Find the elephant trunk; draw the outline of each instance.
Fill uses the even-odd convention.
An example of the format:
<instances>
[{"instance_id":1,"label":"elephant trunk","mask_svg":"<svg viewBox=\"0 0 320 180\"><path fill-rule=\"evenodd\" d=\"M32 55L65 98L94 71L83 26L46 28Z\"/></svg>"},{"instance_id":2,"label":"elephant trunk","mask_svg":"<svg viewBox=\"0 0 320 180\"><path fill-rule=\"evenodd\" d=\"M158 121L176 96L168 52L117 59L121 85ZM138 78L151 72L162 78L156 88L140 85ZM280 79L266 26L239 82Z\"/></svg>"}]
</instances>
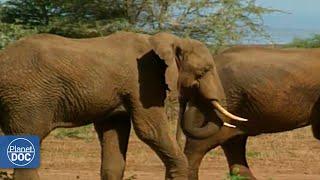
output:
<instances>
[{"instance_id":1,"label":"elephant trunk","mask_svg":"<svg viewBox=\"0 0 320 180\"><path fill-rule=\"evenodd\" d=\"M222 86L219 77L209 73L203 77L199 84L199 91L203 98L209 101L209 111L205 110L207 112L212 112L212 108L216 114L219 118L206 119L210 118L207 113L200 112L203 106L205 106L203 102L197 102L198 106L189 107L188 111L184 114L187 105L180 106L180 118L184 132L189 136L194 138L201 139L207 138L217 133L222 126L226 126L232 128L236 128L236 126L229 124L230 120L243 121L247 121L247 119L236 116L227 111L219 102L223 101L226 97ZM196 126L195 120L196 122L202 119L203 120L201 125ZM195 114L202 114L202 118L198 118ZM207 122L204 125L203 122Z\"/></svg>"},{"instance_id":2,"label":"elephant trunk","mask_svg":"<svg viewBox=\"0 0 320 180\"><path fill-rule=\"evenodd\" d=\"M206 113L200 112L200 111L197 107L193 105L189 105L187 112L186 109L186 103L180 105L179 122L181 122L182 130L183 128L184 133L190 137L197 139L204 139L214 135L215 134L219 131L222 125L228 127L232 128L236 128L237 127L227 122L223 121L222 124L217 122L213 122L212 119L207 120L205 119L211 117ZM211 103L214 107L216 109L214 109L218 116L223 116L241 121L247 121L246 119L236 116L230 113L226 110L216 101L211 101ZM200 122L201 124L198 123Z\"/></svg>"},{"instance_id":3,"label":"elephant trunk","mask_svg":"<svg viewBox=\"0 0 320 180\"><path fill-rule=\"evenodd\" d=\"M185 111L186 109L186 103L182 104L180 104L180 110L179 117L184 133L190 137L197 139L204 139L209 137L219 131L220 127L212 121L208 121L207 124L203 125L196 125L195 121L201 122L205 122L204 118L205 118L202 113L199 113L198 109L194 106L189 106L187 111Z\"/></svg>"}]
</instances>

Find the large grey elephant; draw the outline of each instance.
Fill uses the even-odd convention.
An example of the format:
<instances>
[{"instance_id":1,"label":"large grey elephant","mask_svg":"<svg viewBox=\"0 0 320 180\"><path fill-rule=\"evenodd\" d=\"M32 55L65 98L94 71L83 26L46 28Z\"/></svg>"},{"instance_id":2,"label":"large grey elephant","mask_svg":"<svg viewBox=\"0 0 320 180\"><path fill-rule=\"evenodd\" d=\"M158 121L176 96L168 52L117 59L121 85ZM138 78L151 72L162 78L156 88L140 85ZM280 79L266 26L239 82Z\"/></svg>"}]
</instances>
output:
<instances>
[{"instance_id":1,"label":"large grey elephant","mask_svg":"<svg viewBox=\"0 0 320 180\"><path fill-rule=\"evenodd\" d=\"M320 49L279 49L252 47L234 47L214 57L217 69L226 97L226 108L232 113L239 115L248 119L248 122L244 123L233 122L231 127L217 125L208 127L206 124L212 122L216 122L216 116L210 111L206 111L191 104L186 112L182 123L182 127L187 136L185 150L184 150L189 162L189 179L198 179L198 170L202 159L206 153L219 145L223 148L228 162L231 173L235 173L239 175L248 177L248 179L255 179L254 175L250 171L247 163L245 154L247 137L267 133L281 132L303 127L311 124L313 133L315 138L320 139ZM178 132L176 137L180 140L180 132Z\"/></svg>"},{"instance_id":2,"label":"large grey elephant","mask_svg":"<svg viewBox=\"0 0 320 180\"><path fill-rule=\"evenodd\" d=\"M166 179L187 179L187 162L184 155L173 138L169 136L169 130L164 109L164 102L167 90L179 88L181 99L197 99L193 96L198 96L202 98L202 103L210 105L211 109L218 107L217 111L221 111L220 118L228 122L230 118L241 119L226 112L219 105L220 100L225 99L217 72L211 55L206 46L198 41L189 39L182 39L167 33L159 33L153 36L124 32L120 32L106 37L87 39L70 39L52 35L41 34L22 39L0 52L0 124L3 131L6 135L28 134L37 135L43 140L51 130L60 127L74 127L93 123L98 133L102 148L102 158L101 175L102 179L122 179L131 121L139 138L151 147L161 159L166 167ZM14 169L14 179L40 179L36 169ZM204 74L208 74L203 80L199 80ZM195 94L190 92L195 90L200 93ZM125 113L120 107L125 107Z\"/></svg>"}]
</instances>

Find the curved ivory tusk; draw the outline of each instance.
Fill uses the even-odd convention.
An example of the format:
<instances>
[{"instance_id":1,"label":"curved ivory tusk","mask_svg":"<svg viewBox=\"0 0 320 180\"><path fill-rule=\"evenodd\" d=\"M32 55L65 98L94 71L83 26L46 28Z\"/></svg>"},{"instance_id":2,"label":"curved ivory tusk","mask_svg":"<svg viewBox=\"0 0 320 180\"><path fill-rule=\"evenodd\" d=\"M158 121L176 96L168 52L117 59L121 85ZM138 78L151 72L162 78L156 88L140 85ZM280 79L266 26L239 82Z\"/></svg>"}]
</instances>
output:
<instances>
[{"instance_id":1,"label":"curved ivory tusk","mask_svg":"<svg viewBox=\"0 0 320 180\"><path fill-rule=\"evenodd\" d=\"M236 128L236 126L225 122L222 124L227 127L234 128Z\"/></svg>"},{"instance_id":2,"label":"curved ivory tusk","mask_svg":"<svg viewBox=\"0 0 320 180\"><path fill-rule=\"evenodd\" d=\"M232 114L225 109L216 101L212 101L212 103L217 110L226 116L232 119L240 121L248 121L248 119L242 118Z\"/></svg>"}]
</instances>

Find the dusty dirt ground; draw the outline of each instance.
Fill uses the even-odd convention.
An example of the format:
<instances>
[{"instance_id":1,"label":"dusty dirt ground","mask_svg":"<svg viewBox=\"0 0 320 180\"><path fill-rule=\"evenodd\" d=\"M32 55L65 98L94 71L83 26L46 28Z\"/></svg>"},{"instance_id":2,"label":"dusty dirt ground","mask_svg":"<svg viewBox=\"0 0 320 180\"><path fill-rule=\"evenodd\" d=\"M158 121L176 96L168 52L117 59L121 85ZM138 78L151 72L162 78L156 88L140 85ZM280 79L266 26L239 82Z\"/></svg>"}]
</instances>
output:
<instances>
[{"instance_id":1,"label":"dusty dirt ground","mask_svg":"<svg viewBox=\"0 0 320 180\"><path fill-rule=\"evenodd\" d=\"M259 179L266 180L316 180L320 179L320 142L316 140L312 137L310 127L307 127L302 129L296 130L290 132L265 135L250 138L248 142L247 151L247 157L252 170ZM73 138L65 137L61 138L51 135L44 141L42 149L42 162L40 170L41 178L45 180L70 180L77 179L92 180L99 179L100 147L93 131L90 138ZM144 180L164 180L164 169L160 160L154 153L133 134L130 139L125 176L125 180L131 180L135 179ZM202 164L200 174L200 179L205 180L228 180L228 175L227 164L222 150L219 148L208 153ZM10 173L10 170L5 170Z\"/></svg>"}]
</instances>

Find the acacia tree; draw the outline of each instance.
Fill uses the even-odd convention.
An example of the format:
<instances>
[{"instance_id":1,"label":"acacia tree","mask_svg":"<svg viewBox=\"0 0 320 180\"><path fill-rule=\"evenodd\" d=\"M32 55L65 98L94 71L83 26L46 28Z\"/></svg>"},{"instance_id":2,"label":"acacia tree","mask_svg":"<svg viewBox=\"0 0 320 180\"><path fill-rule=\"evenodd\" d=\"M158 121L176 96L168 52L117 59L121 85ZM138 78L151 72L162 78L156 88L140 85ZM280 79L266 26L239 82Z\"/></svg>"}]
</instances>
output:
<instances>
[{"instance_id":1,"label":"acacia tree","mask_svg":"<svg viewBox=\"0 0 320 180\"><path fill-rule=\"evenodd\" d=\"M51 1L47 0L8 0L10 1L6 1L2 4L1 13L1 21L12 24L19 24L35 26L38 25L48 25L51 17L55 15L56 14L58 10Z\"/></svg>"},{"instance_id":2,"label":"acacia tree","mask_svg":"<svg viewBox=\"0 0 320 180\"><path fill-rule=\"evenodd\" d=\"M32 28L36 27L41 32L48 32L62 35L70 37L91 37L105 35L120 30L126 30L149 33L154 33L160 31L169 31L182 36L188 36L205 42L216 47L220 47L247 38L258 35L268 38L267 34L264 30L262 15L274 12L275 10L258 6L255 0L72 0L68 1L58 0L7 0L2 4L1 21L6 23L27 25Z\"/></svg>"},{"instance_id":3,"label":"acacia tree","mask_svg":"<svg viewBox=\"0 0 320 180\"><path fill-rule=\"evenodd\" d=\"M241 40L250 38L255 36L259 36L270 40L270 36L264 31L263 14L272 13L279 10L261 7L257 5L256 0L184 0L178 1L162 0L152 1L146 0L143 2L136 0L140 2L133 6L135 12L134 25L140 30L151 32L163 30L167 30L183 36L189 36L193 38L201 40L215 47L220 47L232 43L238 42Z\"/></svg>"}]
</instances>

